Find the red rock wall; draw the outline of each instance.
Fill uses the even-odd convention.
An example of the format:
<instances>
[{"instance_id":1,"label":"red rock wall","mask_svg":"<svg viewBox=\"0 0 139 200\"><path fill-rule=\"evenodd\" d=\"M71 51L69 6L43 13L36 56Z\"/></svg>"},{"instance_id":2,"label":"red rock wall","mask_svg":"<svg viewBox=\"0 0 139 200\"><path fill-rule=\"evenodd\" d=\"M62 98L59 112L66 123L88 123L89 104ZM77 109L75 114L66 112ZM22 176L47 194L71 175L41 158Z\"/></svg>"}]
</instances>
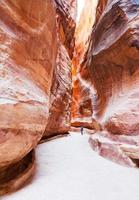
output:
<instances>
[{"instance_id":1,"label":"red rock wall","mask_svg":"<svg viewBox=\"0 0 139 200\"><path fill-rule=\"evenodd\" d=\"M95 88L96 92L94 96L93 102L95 106L94 110L96 118L101 124L102 128L106 132L99 136L99 134L92 136L92 146L102 155L111 159L113 158L115 161L128 166L138 166L134 163L134 159L139 159L138 147L139 148L138 138L139 130L139 58L139 5L138 1L117 0L111 0L106 2L104 7L100 5L104 3L104 1L100 1L98 6L103 7L96 22L91 36L92 38L86 59L92 82ZM129 146L129 141L131 142Z\"/></svg>"},{"instance_id":2,"label":"red rock wall","mask_svg":"<svg viewBox=\"0 0 139 200\"><path fill-rule=\"evenodd\" d=\"M75 28L76 6L76 1L74 0L67 0L69 1L61 0L56 0L57 16L57 28L58 48L58 52L57 56L55 69L53 75L53 83L51 89L50 104L49 117L48 121L43 138L65 133L69 132L71 121L71 98L72 86L71 82L72 80L71 67L71 63L73 54L74 46L74 36Z\"/></svg>"},{"instance_id":3,"label":"red rock wall","mask_svg":"<svg viewBox=\"0 0 139 200\"><path fill-rule=\"evenodd\" d=\"M88 49L91 34L93 25L95 21L95 20L97 1L91 0L85 0L85 5L82 12L78 24L77 22L77 26L75 34L75 46L73 62L72 67L72 85L73 89L72 102L72 108L71 112L72 116L72 126L74 126L78 127L82 126L90 128L94 128L94 121L92 117L93 112L92 97L91 93L92 87L89 74L87 68L84 68L84 63L83 63L85 55Z\"/></svg>"},{"instance_id":4,"label":"red rock wall","mask_svg":"<svg viewBox=\"0 0 139 200\"><path fill-rule=\"evenodd\" d=\"M34 161L35 158L33 150L42 137L48 137L69 131L71 123L71 113L72 115L72 125L79 126L86 126L91 128L95 128L97 132L89 140L92 148L102 156L124 165L135 167L139 166L139 141L138 137L139 131L139 28L139 5L138 0L134 1L122 0L111 0L87 1L75 34L76 0L46 0L3 0L0 5L0 195L18 188L33 174L35 168ZM71 107L71 94L72 96L72 110ZM71 71L71 64L73 67Z\"/></svg>"},{"instance_id":5,"label":"red rock wall","mask_svg":"<svg viewBox=\"0 0 139 200\"><path fill-rule=\"evenodd\" d=\"M1 109L0 118L0 188L0 194L10 191L19 187L32 175L34 168L34 155L33 150L42 137L48 137L66 132L70 129L71 117L71 94L72 86L71 81L72 77L71 70L71 63L74 47L74 40L76 9L76 0L71 0L67 1L63 0L46 1L40 0L17 0L6 0L1 2L0 7L0 51L0 111ZM13 182L12 186L10 183L11 179Z\"/></svg>"},{"instance_id":6,"label":"red rock wall","mask_svg":"<svg viewBox=\"0 0 139 200\"><path fill-rule=\"evenodd\" d=\"M26 158L25 156L35 147L42 136L45 129L49 113L49 100L54 68L55 66L57 52L56 29L56 21L55 19L56 13L54 4L52 0L43 1L45 0L5 0L0 2L0 193L7 192L18 187L33 173L30 170L28 175L25 174L18 183L6 185L4 184L14 178L26 169L22 168L18 162L19 160L23 159L23 167L26 162L32 162L32 155ZM15 168L15 163L17 163L16 171ZM14 170L12 172L12 166Z\"/></svg>"}]
</instances>

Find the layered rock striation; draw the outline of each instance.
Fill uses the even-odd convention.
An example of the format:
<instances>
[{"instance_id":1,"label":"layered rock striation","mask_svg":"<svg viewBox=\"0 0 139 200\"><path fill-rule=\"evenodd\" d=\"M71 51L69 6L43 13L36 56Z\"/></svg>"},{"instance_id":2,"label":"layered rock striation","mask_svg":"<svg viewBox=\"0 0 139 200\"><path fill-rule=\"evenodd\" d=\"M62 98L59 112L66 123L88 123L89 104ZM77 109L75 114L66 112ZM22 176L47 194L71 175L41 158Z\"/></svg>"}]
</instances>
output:
<instances>
[{"instance_id":1,"label":"layered rock striation","mask_svg":"<svg viewBox=\"0 0 139 200\"><path fill-rule=\"evenodd\" d=\"M0 10L0 95L0 180L0 195L17 189L23 185L34 173L35 167L35 160L34 149L41 139L51 137L58 134L63 134L69 131L71 120L71 98L72 84L71 63L74 47L74 40L76 9L76 1L55 0L51 1L35 0L6 0L1 1Z\"/></svg>"},{"instance_id":2,"label":"layered rock striation","mask_svg":"<svg viewBox=\"0 0 139 200\"><path fill-rule=\"evenodd\" d=\"M71 69L72 61L74 46L75 41L74 40L75 26L76 26L75 22L76 14L76 1L70 0L67 1L63 0L55 0L56 6L56 17L57 37L58 49L55 68L53 73L53 77L51 89L50 102L49 118L48 119L47 124L43 138L54 136L58 134L63 134L67 133L70 129L71 119L71 109L72 81L72 76Z\"/></svg>"},{"instance_id":3,"label":"layered rock striation","mask_svg":"<svg viewBox=\"0 0 139 200\"><path fill-rule=\"evenodd\" d=\"M94 128L94 121L92 116L93 114L92 94L91 90L93 90L92 84L91 82L89 73L87 68L84 68L84 60L90 43L91 37L90 37L95 20L97 1L91 0L85 0L84 3L84 7L82 12L81 13L79 21L77 21L77 26L75 34L75 44L74 57L72 63L72 85L73 89L72 102L72 110L71 108L72 120L71 119L72 126L78 127L83 126L92 129Z\"/></svg>"},{"instance_id":4,"label":"layered rock striation","mask_svg":"<svg viewBox=\"0 0 139 200\"><path fill-rule=\"evenodd\" d=\"M61 134L67 133L70 129L71 125L76 127L85 126L97 132L90 137L89 142L92 148L102 156L126 166L139 167L139 66L139 4L138 0L100 0L96 1L92 0L85 1L85 6L76 29L76 20L77 4L76 0L34 0L2 0L0 6L0 195L17 189L23 185L34 173L35 169L35 158L34 149L40 140L46 138Z\"/></svg>"},{"instance_id":5,"label":"layered rock striation","mask_svg":"<svg viewBox=\"0 0 139 200\"><path fill-rule=\"evenodd\" d=\"M124 165L129 166L136 166L138 165L136 161L139 157L139 145L138 147L139 135L139 71L139 1L115 0L103 1L100 0L97 9L99 11L96 17L96 21L91 35L92 39L88 51L86 59L87 61L86 66L89 70L93 86L95 90L93 101L94 107L94 117L100 124L105 133L102 133L95 135L90 139L93 149L97 150L100 154Z\"/></svg>"},{"instance_id":6,"label":"layered rock striation","mask_svg":"<svg viewBox=\"0 0 139 200\"><path fill-rule=\"evenodd\" d=\"M32 1L34 0L3 0L0 5L0 194L6 193L16 189L22 185L34 172L34 155L33 150L42 136L46 126L49 113L49 102L51 91L52 79L56 61L57 53L56 24L55 15L56 17L56 9L53 1L49 0L45 1L41 0Z\"/></svg>"}]
</instances>

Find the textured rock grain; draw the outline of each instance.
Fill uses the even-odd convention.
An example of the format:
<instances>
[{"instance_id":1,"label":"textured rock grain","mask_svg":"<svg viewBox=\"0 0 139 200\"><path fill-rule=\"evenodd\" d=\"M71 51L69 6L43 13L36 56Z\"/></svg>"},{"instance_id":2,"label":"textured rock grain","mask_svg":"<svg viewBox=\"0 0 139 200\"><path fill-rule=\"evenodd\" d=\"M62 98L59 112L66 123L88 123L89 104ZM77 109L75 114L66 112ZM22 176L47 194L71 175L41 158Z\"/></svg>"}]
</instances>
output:
<instances>
[{"instance_id":1,"label":"textured rock grain","mask_svg":"<svg viewBox=\"0 0 139 200\"><path fill-rule=\"evenodd\" d=\"M61 0L56 0L57 16L57 29L58 51L56 60L56 64L53 75L53 81L51 89L50 102L49 118L47 124L43 138L66 133L70 130L71 118L71 106L72 84L72 78L71 69L72 61L74 46L74 41L75 23L76 5L76 1L74 0L67 0L69 1Z\"/></svg>"},{"instance_id":2,"label":"textured rock grain","mask_svg":"<svg viewBox=\"0 0 139 200\"><path fill-rule=\"evenodd\" d=\"M85 4L78 23L77 22L77 26L75 34L75 46L73 62L72 67L72 85L73 89L72 104L72 112L71 110L72 118L72 126L80 126L89 127L93 129L94 127L94 121L92 117L93 112L92 95L92 84L90 80L90 76L87 68L84 67L84 58L89 46L90 37L93 25L95 21L95 20L97 1L91 0L85 0Z\"/></svg>"},{"instance_id":3,"label":"textured rock grain","mask_svg":"<svg viewBox=\"0 0 139 200\"><path fill-rule=\"evenodd\" d=\"M49 0L45 1L41 0L32 1L34 0L5 0L0 2L0 171L9 166L16 163L21 160L35 147L42 136L45 129L49 111L49 99L52 82L53 70L54 70L57 51L56 36L56 22L55 18L56 14L53 1ZM5 182L7 179L8 174L5 173ZM18 188L18 183L17 185L14 189ZM2 183L0 181L0 189Z\"/></svg>"},{"instance_id":4,"label":"textured rock grain","mask_svg":"<svg viewBox=\"0 0 139 200\"><path fill-rule=\"evenodd\" d=\"M107 133L113 135L119 135L117 141L116 148L120 148L120 144L118 141L122 134L128 141L128 138L132 140L132 137L139 135L139 25L139 1L116 0L104 1L103 0L99 2L100 11L92 33L92 40L88 51L87 60L87 66L89 70L91 77L92 82L96 91L94 95L94 111L96 118L102 126L104 130L107 130ZM136 149L133 157L132 154L132 149L128 149L129 153L131 150L131 156L128 152L128 158L138 159L138 144L132 147ZM111 147L112 150L116 146L111 143L111 138L104 136L107 138L107 142L104 146L111 144ZM98 147L101 152L103 144L102 139ZM125 162L119 156L120 162ZM106 153L102 155L107 157ZM110 149L108 154L112 151ZM112 159L111 155L109 159Z\"/></svg>"}]
</instances>

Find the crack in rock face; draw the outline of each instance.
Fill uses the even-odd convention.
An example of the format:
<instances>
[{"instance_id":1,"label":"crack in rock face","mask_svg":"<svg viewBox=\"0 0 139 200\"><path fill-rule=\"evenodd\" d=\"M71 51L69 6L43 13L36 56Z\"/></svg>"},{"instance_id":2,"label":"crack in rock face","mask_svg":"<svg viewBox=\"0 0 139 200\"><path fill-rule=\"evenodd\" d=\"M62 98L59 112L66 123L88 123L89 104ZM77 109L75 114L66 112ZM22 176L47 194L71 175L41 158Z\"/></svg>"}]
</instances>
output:
<instances>
[{"instance_id":1,"label":"crack in rock face","mask_svg":"<svg viewBox=\"0 0 139 200\"><path fill-rule=\"evenodd\" d=\"M80 1L72 0L23 0L6 0L1 2L0 7L0 195L9 192L16 190L20 187L34 174L35 166L35 162L34 149L40 141L42 139L50 138L54 136L67 134L73 127L79 128L84 127L90 129L92 133L89 142L93 150L102 156L124 166L139 167L139 66L139 0L84 0Z\"/></svg>"}]
</instances>

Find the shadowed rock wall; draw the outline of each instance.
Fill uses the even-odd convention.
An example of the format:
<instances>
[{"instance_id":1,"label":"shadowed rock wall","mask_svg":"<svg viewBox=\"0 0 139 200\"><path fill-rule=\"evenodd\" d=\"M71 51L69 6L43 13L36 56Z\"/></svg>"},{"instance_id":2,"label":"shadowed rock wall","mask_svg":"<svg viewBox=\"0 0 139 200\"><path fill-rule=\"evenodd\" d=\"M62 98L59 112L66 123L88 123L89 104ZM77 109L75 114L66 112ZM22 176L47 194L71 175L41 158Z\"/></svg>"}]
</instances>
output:
<instances>
[{"instance_id":1,"label":"shadowed rock wall","mask_svg":"<svg viewBox=\"0 0 139 200\"><path fill-rule=\"evenodd\" d=\"M71 112L72 116L72 126L80 127L81 126L87 127L91 129L95 128L94 127L94 121L92 117L93 113L92 94L91 92L92 88L92 84L91 82L89 73L87 68L84 69L84 58L88 49L89 44L91 38L90 37L95 20L96 12L96 8L98 1L92 0L85 0L85 4L78 23L77 22L77 26L75 34L75 45L74 56L72 64L72 85L73 89L72 102L72 108Z\"/></svg>"},{"instance_id":2,"label":"shadowed rock wall","mask_svg":"<svg viewBox=\"0 0 139 200\"><path fill-rule=\"evenodd\" d=\"M72 77L71 72L71 63L74 47L75 20L76 14L76 1L71 0L67 1L62 0L48 1L40 0L2 0L0 6L0 112L0 195L17 189L24 184L28 178L32 176L35 168L34 155L34 149L42 137L49 137L67 132L70 128L71 116L71 94L72 86L71 81Z\"/></svg>"},{"instance_id":3,"label":"shadowed rock wall","mask_svg":"<svg viewBox=\"0 0 139 200\"><path fill-rule=\"evenodd\" d=\"M74 0L67 0L69 1L61 0L57 0L55 1L56 3L57 31L58 51L56 60L56 64L53 75L53 83L51 88L50 103L49 117L47 125L45 130L44 137L49 137L60 134L66 133L70 130L71 118L71 106L72 84L72 76L71 69L74 46L75 21L76 15L76 1Z\"/></svg>"}]
</instances>

